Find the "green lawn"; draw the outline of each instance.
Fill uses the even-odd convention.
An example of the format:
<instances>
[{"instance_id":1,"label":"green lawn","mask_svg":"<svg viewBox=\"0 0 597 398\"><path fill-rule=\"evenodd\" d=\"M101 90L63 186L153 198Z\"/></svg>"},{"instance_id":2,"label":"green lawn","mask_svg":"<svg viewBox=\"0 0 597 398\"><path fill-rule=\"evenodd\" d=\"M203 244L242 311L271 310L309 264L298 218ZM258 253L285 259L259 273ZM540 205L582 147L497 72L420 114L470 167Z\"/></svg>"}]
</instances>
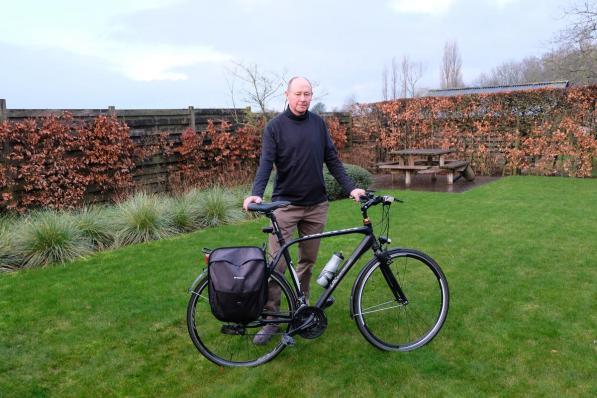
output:
<instances>
[{"instance_id":1,"label":"green lawn","mask_svg":"<svg viewBox=\"0 0 597 398\"><path fill-rule=\"evenodd\" d=\"M187 335L185 319L189 285L202 268L201 246L260 244L265 237L257 231L266 222L261 219L93 255L89 259L66 265L0 275L0 397L88 396L299 397L331 396L366 397L393 396L407 397L450 396L597 396L596 367L597 345L597 180L537 177L505 178L462 194L389 191L407 202L392 207L391 235L394 244L423 250L439 261L450 283L451 305L446 324L436 339L423 349L408 353L389 353L376 350L363 339L348 314L348 295L357 270L353 270L335 295L337 302L328 311L328 330L317 340L296 339L298 343L264 366L247 369L223 369L212 364L197 352ZM329 229L357 226L360 221L356 204L346 200L331 205ZM344 237L322 243L322 265L332 250L349 251L357 238ZM372 213L375 222L380 214Z\"/></svg>"}]
</instances>

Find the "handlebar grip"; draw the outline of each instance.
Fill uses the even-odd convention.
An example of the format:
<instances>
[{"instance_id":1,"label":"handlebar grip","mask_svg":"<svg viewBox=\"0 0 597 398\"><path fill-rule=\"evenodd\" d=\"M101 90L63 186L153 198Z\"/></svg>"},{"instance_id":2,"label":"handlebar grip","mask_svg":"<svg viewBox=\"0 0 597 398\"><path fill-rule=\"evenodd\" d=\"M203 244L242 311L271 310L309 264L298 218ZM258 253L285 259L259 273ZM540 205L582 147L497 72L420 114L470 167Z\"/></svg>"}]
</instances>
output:
<instances>
[{"instance_id":1,"label":"handlebar grip","mask_svg":"<svg viewBox=\"0 0 597 398\"><path fill-rule=\"evenodd\" d=\"M404 202L400 199L387 195L389 196L383 196L383 200L384 204L389 204L395 202L403 203Z\"/></svg>"},{"instance_id":2,"label":"handlebar grip","mask_svg":"<svg viewBox=\"0 0 597 398\"><path fill-rule=\"evenodd\" d=\"M374 191L370 190L366 190L366 194L361 196L360 195L359 202L363 204L364 204L375 197Z\"/></svg>"}]
</instances>

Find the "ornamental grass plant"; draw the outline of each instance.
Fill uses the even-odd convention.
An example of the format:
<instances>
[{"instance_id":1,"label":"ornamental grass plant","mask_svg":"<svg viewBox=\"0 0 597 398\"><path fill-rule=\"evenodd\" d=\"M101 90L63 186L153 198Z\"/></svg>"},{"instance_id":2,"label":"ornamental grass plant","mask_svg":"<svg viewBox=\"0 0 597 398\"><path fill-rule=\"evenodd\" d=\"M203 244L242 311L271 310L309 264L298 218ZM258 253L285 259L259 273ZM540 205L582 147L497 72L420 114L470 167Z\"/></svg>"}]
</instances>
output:
<instances>
[{"instance_id":1,"label":"ornamental grass plant","mask_svg":"<svg viewBox=\"0 0 597 398\"><path fill-rule=\"evenodd\" d=\"M66 217L62 214L54 210L34 211L17 222L14 226L12 234L15 255L20 264L25 268L43 266L53 263L64 263L85 256L93 251L93 244L79 229L73 217Z\"/></svg>"},{"instance_id":2,"label":"ornamental grass plant","mask_svg":"<svg viewBox=\"0 0 597 398\"><path fill-rule=\"evenodd\" d=\"M95 250L102 250L111 246L114 241L114 230L111 221L110 214L111 210L106 207L99 207L86 207L74 212L70 214L75 225L79 230L92 244ZM65 218L69 216L69 213L64 213Z\"/></svg>"},{"instance_id":3,"label":"ornamental grass plant","mask_svg":"<svg viewBox=\"0 0 597 398\"><path fill-rule=\"evenodd\" d=\"M141 192L135 194L125 201L118 205L112 214L112 223L115 229L115 238L114 245L115 247L161 239L173 235L176 231L172 221L171 215L168 211L167 202L164 198L154 195Z\"/></svg>"},{"instance_id":4,"label":"ornamental grass plant","mask_svg":"<svg viewBox=\"0 0 597 398\"><path fill-rule=\"evenodd\" d=\"M180 233L189 232L201 228L199 199L201 194L199 190L194 189L182 195L168 199L167 204L167 217L171 219L172 224L176 231Z\"/></svg>"},{"instance_id":5,"label":"ornamental grass plant","mask_svg":"<svg viewBox=\"0 0 597 398\"><path fill-rule=\"evenodd\" d=\"M199 199L199 211L202 227L209 227L233 223L244 219L244 214L239 206L235 197L228 191L220 187L214 187L203 192Z\"/></svg>"},{"instance_id":6,"label":"ornamental grass plant","mask_svg":"<svg viewBox=\"0 0 597 398\"><path fill-rule=\"evenodd\" d=\"M0 218L0 271L9 271L15 269L17 266L17 259L15 254L13 238L9 231L11 223L8 219Z\"/></svg>"}]
</instances>

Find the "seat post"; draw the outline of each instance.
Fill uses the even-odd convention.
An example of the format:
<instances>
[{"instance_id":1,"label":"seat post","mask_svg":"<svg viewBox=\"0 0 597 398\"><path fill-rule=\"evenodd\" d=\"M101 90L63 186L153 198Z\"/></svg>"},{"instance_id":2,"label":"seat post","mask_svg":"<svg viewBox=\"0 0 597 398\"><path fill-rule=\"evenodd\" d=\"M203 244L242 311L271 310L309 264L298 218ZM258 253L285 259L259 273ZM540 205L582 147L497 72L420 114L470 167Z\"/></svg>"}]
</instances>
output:
<instances>
[{"instance_id":1,"label":"seat post","mask_svg":"<svg viewBox=\"0 0 597 398\"><path fill-rule=\"evenodd\" d=\"M277 238L280 246L281 247L286 243L283 237L276 218L273 211L269 212L265 215L270 219L272 223L273 233Z\"/></svg>"}]
</instances>

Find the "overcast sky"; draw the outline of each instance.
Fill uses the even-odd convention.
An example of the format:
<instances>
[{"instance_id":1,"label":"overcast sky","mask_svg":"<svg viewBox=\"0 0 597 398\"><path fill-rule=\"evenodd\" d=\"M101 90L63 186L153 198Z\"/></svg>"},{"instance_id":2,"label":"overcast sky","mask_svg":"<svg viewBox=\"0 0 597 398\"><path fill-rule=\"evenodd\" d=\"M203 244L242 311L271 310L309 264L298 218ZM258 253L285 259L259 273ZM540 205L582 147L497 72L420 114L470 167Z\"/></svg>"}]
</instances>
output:
<instances>
[{"instance_id":1,"label":"overcast sky","mask_svg":"<svg viewBox=\"0 0 597 398\"><path fill-rule=\"evenodd\" d=\"M308 0L299 1L283 0L108 0L96 1L70 0L39 1L27 0L3 0L0 7L0 98L7 99L7 108L107 108L110 104L120 108L204 108L233 106L227 83L233 61L257 64L263 72L306 76L316 83L316 96L330 109L341 106L351 97L360 102L380 101L382 67L403 56L423 63L425 70L419 86L437 89L443 48L447 40L456 40L462 57L464 82L469 84L479 75L504 62L541 54L552 48L551 41L558 30L564 26L563 11L569 0ZM237 106L244 106L237 86ZM279 103L273 105L278 111L283 105Z\"/></svg>"}]
</instances>

